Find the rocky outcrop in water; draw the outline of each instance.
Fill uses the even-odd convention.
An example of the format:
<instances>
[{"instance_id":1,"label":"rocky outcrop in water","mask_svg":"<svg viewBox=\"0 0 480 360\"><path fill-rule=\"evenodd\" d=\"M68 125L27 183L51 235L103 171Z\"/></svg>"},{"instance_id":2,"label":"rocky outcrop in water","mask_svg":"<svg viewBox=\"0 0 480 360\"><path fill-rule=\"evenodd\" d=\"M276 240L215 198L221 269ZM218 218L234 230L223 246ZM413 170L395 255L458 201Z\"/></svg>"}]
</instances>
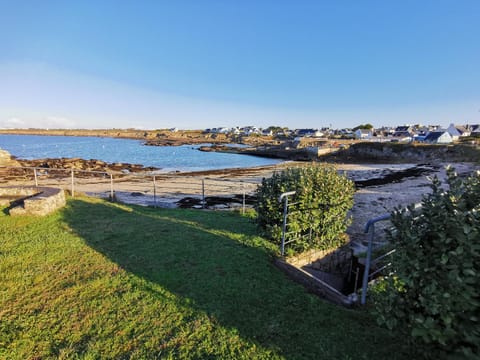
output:
<instances>
[{"instance_id":1,"label":"rocky outcrop in water","mask_svg":"<svg viewBox=\"0 0 480 360\"><path fill-rule=\"evenodd\" d=\"M310 161L314 160L318 157L304 148L300 149L292 149L279 146L268 146L264 145L255 147L250 147L242 148L225 145L213 145L209 146L200 146L199 151L210 152L235 153L240 154L257 156L262 157L283 159L297 161Z\"/></svg>"}]
</instances>

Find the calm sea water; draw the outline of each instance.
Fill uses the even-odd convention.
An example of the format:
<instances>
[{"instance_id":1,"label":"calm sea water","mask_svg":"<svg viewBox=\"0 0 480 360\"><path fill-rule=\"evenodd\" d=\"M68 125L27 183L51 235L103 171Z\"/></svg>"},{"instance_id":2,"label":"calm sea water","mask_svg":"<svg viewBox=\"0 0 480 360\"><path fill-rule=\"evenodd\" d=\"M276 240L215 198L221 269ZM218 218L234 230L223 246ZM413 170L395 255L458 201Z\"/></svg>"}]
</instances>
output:
<instances>
[{"instance_id":1,"label":"calm sea water","mask_svg":"<svg viewBox=\"0 0 480 360\"><path fill-rule=\"evenodd\" d=\"M198 151L198 145L171 146L144 146L142 141L137 140L90 137L17 135L0 135L0 147L18 158L30 160L44 158L73 158L96 159L112 163L121 162L157 167L165 171L193 171L243 167L247 167L277 164L281 160L244 155L207 152Z\"/></svg>"}]
</instances>

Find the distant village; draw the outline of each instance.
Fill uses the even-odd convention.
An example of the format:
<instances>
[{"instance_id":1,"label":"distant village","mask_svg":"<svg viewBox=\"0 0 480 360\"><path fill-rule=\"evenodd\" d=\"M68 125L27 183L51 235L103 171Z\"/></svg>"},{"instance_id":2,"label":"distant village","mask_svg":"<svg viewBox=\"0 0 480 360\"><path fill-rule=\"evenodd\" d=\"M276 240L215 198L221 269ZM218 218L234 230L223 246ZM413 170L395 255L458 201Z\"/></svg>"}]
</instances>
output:
<instances>
[{"instance_id":1,"label":"distant village","mask_svg":"<svg viewBox=\"0 0 480 360\"><path fill-rule=\"evenodd\" d=\"M475 142L475 138L480 138L480 124L470 125L456 125L452 123L448 128L443 128L438 125L406 125L394 127L387 127L375 128L370 124L358 126L354 128L334 129L325 127L320 129L298 129L292 130L285 128L272 126L266 129L258 128L254 126L228 128L224 127L205 129L203 133L248 136L271 136L281 140L291 139L297 141L303 138L350 139L378 142L387 142L410 143L414 142L432 144L448 144L458 141L470 139ZM176 128L171 129L171 132L177 132Z\"/></svg>"}]
</instances>

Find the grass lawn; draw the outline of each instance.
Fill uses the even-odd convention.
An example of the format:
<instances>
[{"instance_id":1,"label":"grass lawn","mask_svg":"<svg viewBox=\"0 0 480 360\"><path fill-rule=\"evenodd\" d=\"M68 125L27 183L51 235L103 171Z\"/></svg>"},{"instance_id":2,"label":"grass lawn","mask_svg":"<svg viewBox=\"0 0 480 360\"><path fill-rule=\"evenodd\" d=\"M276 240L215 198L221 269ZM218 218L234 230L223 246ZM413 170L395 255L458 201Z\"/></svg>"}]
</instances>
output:
<instances>
[{"instance_id":1,"label":"grass lawn","mask_svg":"<svg viewBox=\"0 0 480 360\"><path fill-rule=\"evenodd\" d=\"M146 359L163 358L182 359L217 358L246 359L261 358L308 359L406 359L400 340L377 326L371 316L364 312L334 306L307 292L272 265L273 248L258 235L252 221L235 213L202 211L156 209L115 204L92 198L69 199L66 209L46 217L10 217L0 211L0 359Z\"/></svg>"}]
</instances>

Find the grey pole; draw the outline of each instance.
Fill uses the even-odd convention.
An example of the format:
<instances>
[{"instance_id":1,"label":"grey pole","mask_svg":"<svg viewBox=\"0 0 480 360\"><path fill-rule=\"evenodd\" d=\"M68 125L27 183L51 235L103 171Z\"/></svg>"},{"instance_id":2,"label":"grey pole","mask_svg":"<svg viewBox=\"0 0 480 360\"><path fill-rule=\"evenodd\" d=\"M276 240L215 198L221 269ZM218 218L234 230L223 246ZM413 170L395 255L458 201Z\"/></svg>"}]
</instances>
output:
<instances>
[{"instance_id":1,"label":"grey pole","mask_svg":"<svg viewBox=\"0 0 480 360\"><path fill-rule=\"evenodd\" d=\"M203 178L202 181L202 209L205 209L205 183Z\"/></svg>"},{"instance_id":2,"label":"grey pole","mask_svg":"<svg viewBox=\"0 0 480 360\"><path fill-rule=\"evenodd\" d=\"M112 202L114 202L114 197L113 180L113 174L110 174L110 197Z\"/></svg>"},{"instance_id":3,"label":"grey pole","mask_svg":"<svg viewBox=\"0 0 480 360\"><path fill-rule=\"evenodd\" d=\"M371 259L372 243L374 238L375 224L376 223L372 223L371 226L369 239L368 244L367 255L364 272L363 276L362 289L361 299L361 303L363 306L366 302L366 295L368 286L368 282L370 266Z\"/></svg>"},{"instance_id":4,"label":"grey pole","mask_svg":"<svg viewBox=\"0 0 480 360\"><path fill-rule=\"evenodd\" d=\"M36 168L33 168L34 174L35 186L38 187L38 181Z\"/></svg>"},{"instance_id":5,"label":"grey pole","mask_svg":"<svg viewBox=\"0 0 480 360\"><path fill-rule=\"evenodd\" d=\"M245 214L246 198L246 193L244 188L243 193L242 209L242 214Z\"/></svg>"},{"instance_id":6,"label":"grey pole","mask_svg":"<svg viewBox=\"0 0 480 360\"><path fill-rule=\"evenodd\" d=\"M156 177L154 174L153 178L154 196L154 207L157 207L156 192Z\"/></svg>"},{"instance_id":7,"label":"grey pole","mask_svg":"<svg viewBox=\"0 0 480 360\"><path fill-rule=\"evenodd\" d=\"M363 306L366 302L366 296L368 288L368 284L369 274L371 262L371 255L374 237L375 235L375 226L374 226L376 222L382 221L390 219L391 214L385 214L374 219L370 219L365 226L365 233L371 232L370 233L368 244L366 261L365 266L365 270L362 283L362 288L361 303Z\"/></svg>"},{"instance_id":8,"label":"grey pole","mask_svg":"<svg viewBox=\"0 0 480 360\"><path fill-rule=\"evenodd\" d=\"M74 170L72 167L71 172L71 195L73 199L74 196Z\"/></svg>"}]
</instances>

